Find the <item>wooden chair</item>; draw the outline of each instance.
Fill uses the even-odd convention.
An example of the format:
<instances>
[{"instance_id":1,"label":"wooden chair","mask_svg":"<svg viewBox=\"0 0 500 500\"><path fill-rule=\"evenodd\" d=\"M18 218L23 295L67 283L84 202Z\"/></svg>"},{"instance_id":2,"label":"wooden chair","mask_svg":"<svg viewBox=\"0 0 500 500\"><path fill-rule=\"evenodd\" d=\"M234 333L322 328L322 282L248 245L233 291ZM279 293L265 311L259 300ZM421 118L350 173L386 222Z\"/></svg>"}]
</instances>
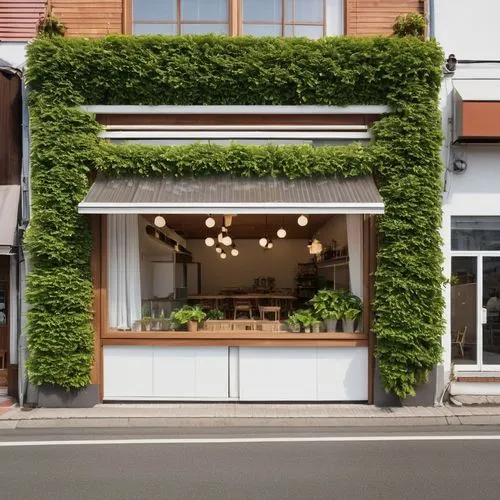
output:
<instances>
[{"instance_id":1,"label":"wooden chair","mask_svg":"<svg viewBox=\"0 0 500 500\"><path fill-rule=\"evenodd\" d=\"M234 308L234 312L233 319L236 320L238 315L238 312L244 312L248 314L248 319L252 319L253 315L252 306L251 302L247 301L235 301Z\"/></svg>"},{"instance_id":2,"label":"wooden chair","mask_svg":"<svg viewBox=\"0 0 500 500\"><path fill-rule=\"evenodd\" d=\"M266 314L272 314L274 317L274 321L279 321L280 318L281 308L280 306L259 306L259 312L261 321L266 319Z\"/></svg>"},{"instance_id":3,"label":"wooden chair","mask_svg":"<svg viewBox=\"0 0 500 500\"><path fill-rule=\"evenodd\" d=\"M452 348L454 346L453 345L457 345L459 349L462 359L465 355L464 350L466 335L467 330L467 326L465 326L461 329L454 333L455 337L452 341Z\"/></svg>"}]
</instances>

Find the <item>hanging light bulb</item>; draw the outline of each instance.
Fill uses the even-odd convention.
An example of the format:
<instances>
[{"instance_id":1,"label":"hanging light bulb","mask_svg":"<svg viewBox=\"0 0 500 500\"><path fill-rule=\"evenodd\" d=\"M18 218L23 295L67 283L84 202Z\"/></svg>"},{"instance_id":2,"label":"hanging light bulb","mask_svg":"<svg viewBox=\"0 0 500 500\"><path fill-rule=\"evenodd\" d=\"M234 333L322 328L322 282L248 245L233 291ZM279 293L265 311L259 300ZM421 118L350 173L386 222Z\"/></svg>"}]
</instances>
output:
<instances>
[{"instance_id":1,"label":"hanging light bulb","mask_svg":"<svg viewBox=\"0 0 500 500\"><path fill-rule=\"evenodd\" d=\"M304 215L300 215L297 220L298 225L303 227L307 225L308 223L308 217Z\"/></svg>"},{"instance_id":2,"label":"hanging light bulb","mask_svg":"<svg viewBox=\"0 0 500 500\"><path fill-rule=\"evenodd\" d=\"M205 221L205 225L209 228L211 228L215 226L215 219L213 217L209 216L210 217L207 217Z\"/></svg>"},{"instance_id":3,"label":"hanging light bulb","mask_svg":"<svg viewBox=\"0 0 500 500\"><path fill-rule=\"evenodd\" d=\"M164 217L160 215L159 215L155 217L154 222L155 226L162 228L166 225L166 221Z\"/></svg>"},{"instance_id":4,"label":"hanging light bulb","mask_svg":"<svg viewBox=\"0 0 500 500\"><path fill-rule=\"evenodd\" d=\"M217 235L217 239L219 243L222 243L224 238L224 234L222 232Z\"/></svg>"},{"instance_id":5,"label":"hanging light bulb","mask_svg":"<svg viewBox=\"0 0 500 500\"><path fill-rule=\"evenodd\" d=\"M223 250L220 254L220 258L222 259L226 259L227 257L227 255Z\"/></svg>"},{"instance_id":6,"label":"hanging light bulb","mask_svg":"<svg viewBox=\"0 0 500 500\"><path fill-rule=\"evenodd\" d=\"M268 241L266 237L262 237L259 241L259 245L264 248L265 248L268 243Z\"/></svg>"},{"instance_id":7,"label":"hanging light bulb","mask_svg":"<svg viewBox=\"0 0 500 500\"><path fill-rule=\"evenodd\" d=\"M239 250L237 249L235 244L233 243L232 245L231 254L234 258L235 257L239 255Z\"/></svg>"},{"instance_id":8,"label":"hanging light bulb","mask_svg":"<svg viewBox=\"0 0 500 500\"><path fill-rule=\"evenodd\" d=\"M223 237L222 242L225 246L231 246L232 244L232 238L226 233L227 234Z\"/></svg>"},{"instance_id":9,"label":"hanging light bulb","mask_svg":"<svg viewBox=\"0 0 500 500\"><path fill-rule=\"evenodd\" d=\"M215 247L216 252L220 254L223 252L223 251L219 244L218 243Z\"/></svg>"},{"instance_id":10,"label":"hanging light bulb","mask_svg":"<svg viewBox=\"0 0 500 500\"><path fill-rule=\"evenodd\" d=\"M274 245L273 244L272 240L269 240L265 248L270 249L272 249Z\"/></svg>"},{"instance_id":11,"label":"hanging light bulb","mask_svg":"<svg viewBox=\"0 0 500 500\"><path fill-rule=\"evenodd\" d=\"M277 230L277 234L278 238L285 238L287 234L286 230L282 227L281 227Z\"/></svg>"},{"instance_id":12,"label":"hanging light bulb","mask_svg":"<svg viewBox=\"0 0 500 500\"><path fill-rule=\"evenodd\" d=\"M214 246L215 242L214 238L210 237L208 237L205 239L205 243L207 247L211 247Z\"/></svg>"}]
</instances>

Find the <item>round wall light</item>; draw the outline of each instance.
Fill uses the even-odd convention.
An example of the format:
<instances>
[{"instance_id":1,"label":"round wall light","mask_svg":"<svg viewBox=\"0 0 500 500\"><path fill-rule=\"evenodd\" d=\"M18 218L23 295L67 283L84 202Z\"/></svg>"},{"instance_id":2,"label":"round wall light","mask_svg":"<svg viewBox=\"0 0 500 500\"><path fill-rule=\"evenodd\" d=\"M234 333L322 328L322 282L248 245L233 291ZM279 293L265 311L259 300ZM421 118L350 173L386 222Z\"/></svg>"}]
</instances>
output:
<instances>
[{"instance_id":1,"label":"round wall light","mask_svg":"<svg viewBox=\"0 0 500 500\"><path fill-rule=\"evenodd\" d=\"M155 226L162 228L166 225L166 221L164 217L160 215L159 215L155 217L154 222Z\"/></svg>"},{"instance_id":2,"label":"round wall light","mask_svg":"<svg viewBox=\"0 0 500 500\"><path fill-rule=\"evenodd\" d=\"M207 247L211 247L214 246L215 242L214 238L210 237L207 237L205 240L205 244Z\"/></svg>"},{"instance_id":3,"label":"round wall light","mask_svg":"<svg viewBox=\"0 0 500 500\"><path fill-rule=\"evenodd\" d=\"M209 228L211 228L215 226L215 219L213 217L209 216L210 217L207 217L205 221L205 225Z\"/></svg>"},{"instance_id":4,"label":"round wall light","mask_svg":"<svg viewBox=\"0 0 500 500\"><path fill-rule=\"evenodd\" d=\"M297 220L298 225L303 227L307 225L308 223L308 217L304 215L300 215Z\"/></svg>"}]
</instances>

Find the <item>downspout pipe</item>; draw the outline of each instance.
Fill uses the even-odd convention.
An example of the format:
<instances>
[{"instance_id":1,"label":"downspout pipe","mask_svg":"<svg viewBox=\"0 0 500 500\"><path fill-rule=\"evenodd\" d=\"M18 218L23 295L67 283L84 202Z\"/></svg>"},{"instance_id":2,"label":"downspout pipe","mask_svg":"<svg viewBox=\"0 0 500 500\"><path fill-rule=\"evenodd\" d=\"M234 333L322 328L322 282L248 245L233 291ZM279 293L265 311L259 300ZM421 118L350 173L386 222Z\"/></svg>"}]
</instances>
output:
<instances>
[{"instance_id":1,"label":"downspout pipe","mask_svg":"<svg viewBox=\"0 0 500 500\"><path fill-rule=\"evenodd\" d=\"M428 23L429 31L429 38L434 40L435 36L435 0L429 0L429 25Z\"/></svg>"}]
</instances>

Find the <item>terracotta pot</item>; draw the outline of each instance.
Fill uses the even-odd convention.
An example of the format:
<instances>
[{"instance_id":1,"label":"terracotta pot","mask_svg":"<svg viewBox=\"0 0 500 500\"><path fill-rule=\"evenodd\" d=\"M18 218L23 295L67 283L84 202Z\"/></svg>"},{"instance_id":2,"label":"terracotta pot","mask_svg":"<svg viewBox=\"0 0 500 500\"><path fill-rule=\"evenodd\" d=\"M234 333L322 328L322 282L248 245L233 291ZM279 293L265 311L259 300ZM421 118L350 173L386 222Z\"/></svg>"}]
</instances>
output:
<instances>
[{"instance_id":1,"label":"terracotta pot","mask_svg":"<svg viewBox=\"0 0 500 500\"><path fill-rule=\"evenodd\" d=\"M189 321L188 324L188 332L197 332L198 328L198 322L196 321Z\"/></svg>"}]
</instances>

